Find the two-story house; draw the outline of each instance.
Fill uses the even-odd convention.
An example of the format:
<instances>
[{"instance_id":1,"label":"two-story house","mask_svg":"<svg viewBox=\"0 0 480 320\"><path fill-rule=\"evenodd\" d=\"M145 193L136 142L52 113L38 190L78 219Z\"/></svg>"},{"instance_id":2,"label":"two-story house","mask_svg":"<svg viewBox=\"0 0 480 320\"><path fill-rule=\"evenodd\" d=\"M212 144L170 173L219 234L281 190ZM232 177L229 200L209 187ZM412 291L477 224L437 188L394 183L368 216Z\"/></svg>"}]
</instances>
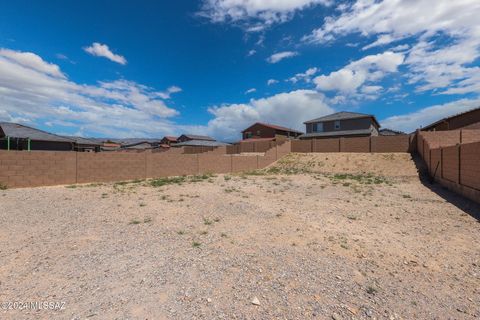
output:
<instances>
[{"instance_id":1,"label":"two-story house","mask_svg":"<svg viewBox=\"0 0 480 320\"><path fill-rule=\"evenodd\" d=\"M339 112L322 117L304 122L306 126L306 133L298 138L302 139L323 138L350 137L355 137L378 136L380 125L373 115L349 112Z\"/></svg>"}]
</instances>

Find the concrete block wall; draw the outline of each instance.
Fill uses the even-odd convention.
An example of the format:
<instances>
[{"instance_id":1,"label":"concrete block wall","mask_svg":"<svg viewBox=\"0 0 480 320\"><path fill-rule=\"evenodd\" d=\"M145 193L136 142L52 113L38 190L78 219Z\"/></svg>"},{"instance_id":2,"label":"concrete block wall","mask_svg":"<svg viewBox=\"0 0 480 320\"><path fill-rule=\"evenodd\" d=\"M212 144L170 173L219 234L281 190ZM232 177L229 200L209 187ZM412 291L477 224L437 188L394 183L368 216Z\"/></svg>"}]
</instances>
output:
<instances>
[{"instance_id":1,"label":"concrete block wall","mask_svg":"<svg viewBox=\"0 0 480 320\"><path fill-rule=\"evenodd\" d=\"M465 144L461 145L460 156L460 165L461 171L460 178L461 184L480 191L480 142L475 143Z\"/></svg>"},{"instance_id":2,"label":"concrete block wall","mask_svg":"<svg viewBox=\"0 0 480 320\"><path fill-rule=\"evenodd\" d=\"M427 165L429 173L438 182L448 188L474 201L480 203L480 135L474 130L457 130L450 132L441 131L437 132L418 132L417 139L418 152L424 160ZM435 172L437 165L441 168Z\"/></svg>"},{"instance_id":3,"label":"concrete block wall","mask_svg":"<svg viewBox=\"0 0 480 320\"><path fill-rule=\"evenodd\" d=\"M10 187L46 186L60 184L69 184L76 182L76 153L72 152L58 152L38 151L34 152L16 151L0 151L0 184Z\"/></svg>"},{"instance_id":4,"label":"concrete block wall","mask_svg":"<svg viewBox=\"0 0 480 320\"><path fill-rule=\"evenodd\" d=\"M340 138L340 152L351 152L366 153L370 152L370 138L368 137L361 137L357 138Z\"/></svg>"},{"instance_id":5,"label":"concrete block wall","mask_svg":"<svg viewBox=\"0 0 480 320\"><path fill-rule=\"evenodd\" d=\"M393 152L412 152L412 144L414 143L413 136L407 135L400 135L398 136L359 137L345 138L310 139L312 140L295 140L291 141L292 147L292 152L306 153L313 152L363 152L361 153L378 152L388 153Z\"/></svg>"},{"instance_id":6,"label":"concrete block wall","mask_svg":"<svg viewBox=\"0 0 480 320\"><path fill-rule=\"evenodd\" d=\"M290 142L286 141L266 151L264 155L231 155L223 154L221 150L217 152L194 154L183 154L175 150L164 152L145 152L141 153L133 152L88 153L37 151L32 152L22 151L0 151L0 184L12 188L98 182L110 182L172 176L191 175L206 173L225 173L247 171L264 168L290 152L291 148ZM222 150L226 153L226 147Z\"/></svg>"},{"instance_id":7,"label":"concrete block wall","mask_svg":"<svg viewBox=\"0 0 480 320\"><path fill-rule=\"evenodd\" d=\"M459 146L451 146L447 147L441 148L442 159L442 163L441 177L455 183L459 183ZM433 162L432 167L433 169ZM435 150L437 149L432 149Z\"/></svg>"}]
</instances>

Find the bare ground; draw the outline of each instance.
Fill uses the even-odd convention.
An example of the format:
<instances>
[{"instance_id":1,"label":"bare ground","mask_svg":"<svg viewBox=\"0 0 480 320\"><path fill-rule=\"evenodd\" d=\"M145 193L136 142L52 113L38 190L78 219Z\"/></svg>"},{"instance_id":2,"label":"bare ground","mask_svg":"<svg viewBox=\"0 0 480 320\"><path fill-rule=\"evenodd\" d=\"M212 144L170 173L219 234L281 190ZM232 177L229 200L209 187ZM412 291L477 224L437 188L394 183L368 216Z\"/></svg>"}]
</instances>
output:
<instances>
[{"instance_id":1,"label":"bare ground","mask_svg":"<svg viewBox=\"0 0 480 320\"><path fill-rule=\"evenodd\" d=\"M480 212L478 206L465 202L460 207L446 200L419 180L415 165L408 155L392 154L311 154L288 156L269 169L242 175L220 175L157 181L114 184L51 187L0 191L0 301L65 301L65 309L60 311L0 310L0 319L309 319L472 319L480 317L480 223L473 216ZM256 296L260 305L251 304Z\"/></svg>"}]
</instances>

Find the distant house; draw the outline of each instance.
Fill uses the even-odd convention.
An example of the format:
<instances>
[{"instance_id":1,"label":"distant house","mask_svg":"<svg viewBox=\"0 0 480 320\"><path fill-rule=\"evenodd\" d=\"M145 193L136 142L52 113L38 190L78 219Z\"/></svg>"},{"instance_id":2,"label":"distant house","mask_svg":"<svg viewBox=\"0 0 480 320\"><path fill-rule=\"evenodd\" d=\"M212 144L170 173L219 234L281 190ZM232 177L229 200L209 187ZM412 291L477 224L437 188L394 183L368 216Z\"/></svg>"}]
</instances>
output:
<instances>
[{"instance_id":1,"label":"distant house","mask_svg":"<svg viewBox=\"0 0 480 320\"><path fill-rule=\"evenodd\" d=\"M63 136L66 138L74 141L74 151L83 152L100 152L102 147L103 143L100 142L92 139L82 138L84 137L70 136Z\"/></svg>"},{"instance_id":2,"label":"distant house","mask_svg":"<svg viewBox=\"0 0 480 320\"><path fill-rule=\"evenodd\" d=\"M156 149L159 147L159 143L158 142L144 141L140 141L133 143L125 144L120 147L121 150L133 150L137 151L148 150Z\"/></svg>"},{"instance_id":3,"label":"distant house","mask_svg":"<svg viewBox=\"0 0 480 320\"><path fill-rule=\"evenodd\" d=\"M350 112L338 112L333 114L311 120L304 122L306 126L306 134L300 136L300 139L325 138L344 137L359 137L378 136L380 125L373 115Z\"/></svg>"},{"instance_id":4,"label":"distant house","mask_svg":"<svg viewBox=\"0 0 480 320\"><path fill-rule=\"evenodd\" d=\"M177 143L181 143L194 140L201 141L215 141L215 139L211 137L207 136L197 135L188 134L184 134L177 138Z\"/></svg>"},{"instance_id":5,"label":"distant house","mask_svg":"<svg viewBox=\"0 0 480 320\"><path fill-rule=\"evenodd\" d=\"M40 150L63 151L73 151L75 147L75 141L71 139L50 133L20 124L5 122L0 122L0 149L13 150Z\"/></svg>"},{"instance_id":6,"label":"distant house","mask_svg":"<svg viewBox=\"0 0 480 320\"><path fill-rule=\"evenodd\" d=\"M406 133L401 131L397 131L392 129L384 128L379 130L379 135L382 136L390 136L401 135L405 135Z\"/></svg>"},{"instance_id":7,"label":"distant house","mask_svg":"<svg viewBox=\"0 0 480 320\"><path fill-rule=\"evenodd\" d=\"M303 134L302 132L292 129L276 125L257 122L249 127L242 131L242 136L243 142L259 139L266 140L283 139L296 138Z\"/></svg>"},{"instance_id":8,"label":"distant house","mask_svg":"<svg viewBox=\"0 0 480 320\"><path fill-rule=\"evenodd\" d=\"M109 140L107 140L102 142L101 150L104 151L115 151L120 149L121 148L121 144L120 143Z\"/></svg>"},{"instance_id":9,"label":"distant house","mask_svg":"<svg viewBox=\"0 0 480 320\"><path fill-rule=\"evenodd\" d=\"M228 143L218 142L220 141L202 140L187 140L189 141L180 142L172 145L172 147L183 147L187 146L194 147L217 147L229 145Z\"/></svg>"},{"instance_id":10,"label":"distant house","mask_svg":"<svg viewBox=\"0 0 480 320\"><path fill-rule=\"evenodd\" d=\"M429 125L420 129L422 131L441 131L461 129L480 129L480 107L475 109L465 112L454 115L450 117L444 118Z\"/></svg>"},{"instance_id":11,"label":"distant house","mask_svg":"<svg viewBox=\"0 0 480 320\"><path fill-rule=\"evenodd\" d=\"M169 136L165 136L160 142L160 147L167 148L171 146L173 144L178 142L178 141L177 137Z\"/></svg>"},{"instance_id":12,"label":"distant house","mask_svg":"<svg viewBox=\"0 0 480 320\"><path fill-rule=\"evenodd\" d=\"M208 136L198 135L186 134L184 134L177 138L177 143L172 143L171 146L174 147L182 147L186 146L195 147L216 147L228 145L229 144L217 141L213 138Z\"/></svg>"}]
</instances>

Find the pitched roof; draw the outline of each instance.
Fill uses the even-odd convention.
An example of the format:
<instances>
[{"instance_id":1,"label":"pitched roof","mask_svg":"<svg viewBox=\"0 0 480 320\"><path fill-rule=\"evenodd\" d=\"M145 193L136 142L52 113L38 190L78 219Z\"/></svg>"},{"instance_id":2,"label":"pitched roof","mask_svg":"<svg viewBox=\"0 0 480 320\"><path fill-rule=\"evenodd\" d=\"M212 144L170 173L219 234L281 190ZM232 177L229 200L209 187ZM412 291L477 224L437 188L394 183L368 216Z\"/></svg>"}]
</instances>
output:
<instances>
[{"instance_id":1,"label":"pitched roof","mask_svg":"<svg viewBox=\"0 0 480 320\"><path fill-rule=\"evenodd\" d=\"M402 135L407 134L404 132L395 130L387 128L383 128L385 129L380 129L379 132L380 135Z\"/></svg>"},{"instance_id":2,"label":"pitched roof","mask_svg":"<svg viewBox=\"0 0 480 320\"><path fill-rule=\"evenodd\" d=\"M332 121L339 120L355 119L366 118L371 118L375 121L378 126L380 126L374 115L368 114L359 113L342 111L340 112L339 112L328 115L318 118L307 121L304 122L304 124L320 122Z\"/></svg>"},{"instance_id":3,"label":"pitched roof","mask_svg":"<svg viewBox=\"0 0 480 320\"><path fill-rule=\"evenodd\" d=\"M177 137L171 136L165 136L164 139L166 139L166 140L174 142L177 141Z\"/></svg>"},{"instance_id":4,"label":"pitched roof","mask_svg":"<svg viewBox=\"0 0 480 320\"><path fill-rule=\"evenodd\" d=\"M122 145L121 148L124 149L136 149L140 150L147 149L151 149L155 147L148 141L141 141L135 143Z\"/></svg>"},{"instance_id":5,"label":"pitched roof","mask_svg":"<svg viewBox=\"0 0 480 320\"><path fill-rule=\"evenodd\" d=\"M23 125L14 123L4 122L0 122L0 127L4 134L9 137L14 138L25 139L29 139L39 141L67 142L73 143L74 140L37 129Z\"/></svg>"},{"instance_id":6,"label":"pitched roof","mask_svg":"<svg viewBox=\"0 0 480 320\"><path fill-rule=\"evenodd\" d=\"M100 146L104 144L100 142L95 140L76 136L62 136L65 138L72 140L76 143L80 145L93 145Z\"/></svg>"},{"instance_id":7,"label":"pitched roof","mask_svg":"<svg viewBox=\"0 0 480 320\"><path fill-rule=\"evenodd\" d=\"M228 145L227 143L220 142L216 141L202 140L189 140L191 141L180 142L182 143L177 143L171 146L177 147L186 146L199 146L212 147L216 147Z\"/></svg>"},{"instance_id":8,"label":"pitched roof","mask_svg":"<svg viewBox=\"0 0 480 320\"><path fill-rule=\"evenodd\" d=\"M476 111L480 110L480 107L478 107L467 111L456 114L449 117L446 117L435 122L420 129L423 130L427 130L433 127L442 122L450 120L457 117L463 116L472 112L476 112Z\"/></svg>"},{"instance_id":9,"label":"pitched roof","mask_svg":"<svg viewBox=\"0 0 480 320\"><path fill-rule=\"evenodd\" d=\"M347 136L369 135L370 135L372 130L368 129L360 129L358 130L350 130L338 131L320 132L310 133L304 134L299 137L300 139L304 138L321 137L326 137Z\"/></svg>"},{"instance_id":10,"label":"pitched roof","mask_svg":"<svg viewBox=\"0 0 480 320\"><path fill-rule=\"evenodd\" d=\"M184 136L191 140L198 140L211 141L215 141L215 139L211 137L207 136L198 135L186 134L181 135ZM181 137L180 135L179 139Z\"/></svg>"},{"instance_id":11,"label":"pitched roof","mask_svg":"<svg viewBox=\"0 0 480 320\"><path fill-rule=\"evenodd\" d=\"M260 125L277 130L282 131L284 131L298 133L302 134L304 132L301 132L297 130L281 126L272 124L264 123L260 122L256 122L247 128L242 131L242 133L248 130L252 127L256 125Z\"/></svg>"}]
</instances>

